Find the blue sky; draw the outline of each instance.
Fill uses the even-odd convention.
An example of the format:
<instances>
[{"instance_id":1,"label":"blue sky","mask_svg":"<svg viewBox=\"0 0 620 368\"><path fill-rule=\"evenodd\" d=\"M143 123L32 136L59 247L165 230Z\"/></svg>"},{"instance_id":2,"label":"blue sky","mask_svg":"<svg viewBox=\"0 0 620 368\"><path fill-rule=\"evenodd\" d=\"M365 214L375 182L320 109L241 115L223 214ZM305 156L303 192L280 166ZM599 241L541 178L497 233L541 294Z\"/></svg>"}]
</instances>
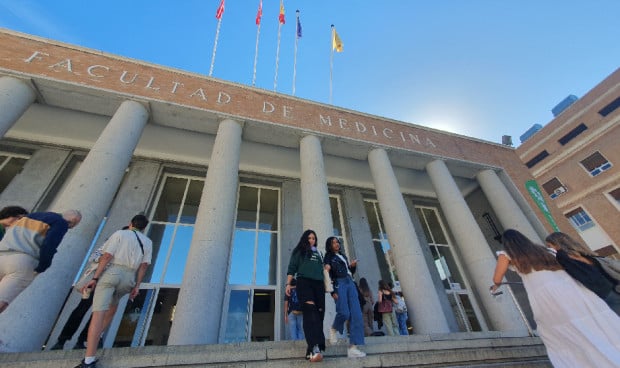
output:
<instances>
[{"instance_id":1,"label":"blue sky","mask_svg":"<svg viewBox=\"0 0 620 368\"><path fill-rule=\"evenodd\" d=\"M300 9L303 36L298 43L296 97L329 104L331 37L330 25L334 24L344 44L344 51L333 55L332 103L337 106L500 143L502 134L511 135L515 146L519 144L519 136L536 123L544 125L552 119L551 108L571 93L579 98L619 67L620 54L617 40L620 33L620 0L564 0L381 0L285 0L286 23L281 30L277 92L291 95L295 36L295 10ZM209 71L217 25L215 14L220 0L112 0L100 1L56 0L0 0L0 27L48 38L97 50L206 75ZM218 41L213 77L246 85L252 84L257 29L255 21L259 0L226 0ZM272 91L274 87L278 26L279 0L264 0L259 42L256 87Z\"/></svg>"}]
</instances>

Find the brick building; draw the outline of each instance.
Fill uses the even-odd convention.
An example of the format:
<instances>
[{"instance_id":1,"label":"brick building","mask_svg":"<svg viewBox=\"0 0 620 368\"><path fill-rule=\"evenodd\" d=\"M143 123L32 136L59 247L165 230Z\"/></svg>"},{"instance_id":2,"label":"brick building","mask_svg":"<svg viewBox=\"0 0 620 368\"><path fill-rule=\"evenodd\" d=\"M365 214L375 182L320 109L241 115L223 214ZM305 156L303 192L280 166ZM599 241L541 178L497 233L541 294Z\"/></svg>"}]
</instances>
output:
<instances>
[{"instance_id":1,"label":"brick building","mask_svg":"<svg viewBox=\"0 0 620 368\"><path fill-rule=\"evenodd\" d=\"M516 151L520 158L526 165L546 195L547 202L551 203L561 211L563 217L567 218L583 240L591 249L604 256L617 255L620 248L620 150L617 145L620 140L620 69L617 70L560 114L528 140L518 147Z\"/></svg>"}]
</instances>

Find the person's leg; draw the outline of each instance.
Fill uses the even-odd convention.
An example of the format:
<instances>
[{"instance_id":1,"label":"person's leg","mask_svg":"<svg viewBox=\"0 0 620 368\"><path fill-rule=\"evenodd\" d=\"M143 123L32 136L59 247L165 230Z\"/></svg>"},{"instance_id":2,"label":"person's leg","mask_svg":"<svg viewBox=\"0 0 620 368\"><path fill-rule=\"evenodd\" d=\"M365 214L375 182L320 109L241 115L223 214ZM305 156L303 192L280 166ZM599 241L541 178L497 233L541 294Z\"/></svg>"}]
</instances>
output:
<instances>
[{"instance_id":1,"label":"person's leg","mask_svg":"<svg viewBox=\"0 0 620 368\"><path fill-rule=\"evenodd\" d=\"M396 336L400 335L398 326L398 322L397 322L395 313L393 310L390 314L389 312L389 317L391 321L392 331L393 331L393 335Z\"/></svg>"},{"instance_id":2,"label":"person's leg","mask_svg":"<svg viewBox=\"0 0 620 368\"><path fill-rule=\"evenodd\" d=\"M349 312L349 334L350 344L355 345L365 345L364 336L364 326L362 314L357 288L353 282L354 281L348 281L346 288L346 294L347 308Z\"/></svg>"},{"instance_id":3,"label":"person's leg","mask_svg":"<svg viewBox=\"0 0 620 368\"><path fill-rule=\"evenodd\" d=\"M92 295L87 299L81 299L77 306L73 310L63 328L58 338L57 344L63 344L67 341L71 339L79 327L84 317L92 305L93 297L94 292L90 294ZM78 340L78 344L83 343L86 339L87 332L90 321L90 319L82 331ZM83 334L85 339L80 340Z\"/></svg>"},{"instance_id":4,"label":"person's leg","mask_svg":"<svg viewBox=\"0 0 620 368\"><path fill-rule=\"evenodd\" d=\"M394 335L394 332L392 327L391 318L391 312L387 312L385 313L381 313L382 321L385 327L387 335L392 336Z\"/></svg>"},{"instance_id":5,"label":"person's leg","mask_svg":"<svg viewBox=\"0 0 620 368\"><path fill-rule=\"evenodd\" d=\"M400 335L408 335L407 327L406 322L407 318L407 314L406 312L404 313L397 313L396 315L399 329Z\"/></svg>"},{"instance_id":6,"label":"person's leg","mask_svg":"<svg viewBox=\"0 0 620 368\"><path fill-rule=\"evenodd\" d=\"M296 314L298 315L294 315L294 317L296 321L296 327L297 325L296 332L296 340L304 340L303 323L303 314Z\"/></svg>"},{"instance_id":7,"label":"person's leg","mask_svg":"<svg viewBox=\"0 0 620 368\"><path fill-rule=\"evenodd\" d=\"M34 270L39 262L36 259L26 254L16 253L18 254L0 255L0 313L4 311L8 306L22 291L26 289L36 276Z\"/></svg>"},{"instance_id":8,"label":"person's leg","mask_svg":"<svg viewBox=\"0 0 620 368\"><path fill-rule=\"evenodd\" d=\"M339 287L336 291L338 292L338 298L335 302L336 306L336 315L332 324L332 328L341 334L343 334L345 321L349 320L350 316L348 294L349 293L347 279L343 278L338 279Z\"/></svg>"}]
</instances>

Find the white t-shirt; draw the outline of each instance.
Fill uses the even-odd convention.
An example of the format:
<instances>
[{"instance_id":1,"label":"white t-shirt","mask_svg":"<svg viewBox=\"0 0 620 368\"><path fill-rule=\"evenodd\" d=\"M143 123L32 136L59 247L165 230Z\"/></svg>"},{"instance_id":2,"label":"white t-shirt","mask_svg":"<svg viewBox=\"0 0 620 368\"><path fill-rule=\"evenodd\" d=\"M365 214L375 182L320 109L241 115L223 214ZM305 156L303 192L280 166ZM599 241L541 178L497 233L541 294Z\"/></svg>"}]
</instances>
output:
<instances>
[{"instance_id":1,"label":"white t-shirt","mask_svg":"<svg viewBox=\"0 0 620 368\"><path fill-rule=\"evenodd\" d=\"M110 236L103 246L104 252L113 255L111 263L131 268L135 270L139 268L140 264L145 263L150 264L152 257L152 242L150 239L140 232L129 230L118 230ZM144 248L144 254L143 254L138 241L135 235L139 236Z\"/></svg>"}]
</instances>

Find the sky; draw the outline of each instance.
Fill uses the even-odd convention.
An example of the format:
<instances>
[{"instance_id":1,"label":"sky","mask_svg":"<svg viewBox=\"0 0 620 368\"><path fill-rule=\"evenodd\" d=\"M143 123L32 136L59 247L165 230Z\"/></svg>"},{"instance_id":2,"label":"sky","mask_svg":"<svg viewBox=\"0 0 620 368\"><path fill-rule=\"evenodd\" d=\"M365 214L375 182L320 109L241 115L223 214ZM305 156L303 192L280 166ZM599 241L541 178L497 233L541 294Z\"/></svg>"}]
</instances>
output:
<instances>
[{"instance_id":1,"label":"sky","mask_svg":"<svg viewBox=\"0 0 620 368\"><path fill-rule=\"evenodd\" d=\"M553 119L551 109L570 94L581 97L619 67L620 0L329 0L284 0L285 24L280 26L278 19L280 0L264 0L259 34L256 20L259 0L226 0L218 34L218 20L214 17L221 0L0 0L0 27L147 62L209 76L217 34L212 77L251 87L256 72L254 87L293 96L293 73L295 77L295 97L499 143L504 135L511 135L514 146L520 145L519 137L534 124L545 125ZM332 51L331 28L333 23L345 49L339 53ZM296 40L296 10L300 11L302 37Z\"/></svg>"}]
</instances>

